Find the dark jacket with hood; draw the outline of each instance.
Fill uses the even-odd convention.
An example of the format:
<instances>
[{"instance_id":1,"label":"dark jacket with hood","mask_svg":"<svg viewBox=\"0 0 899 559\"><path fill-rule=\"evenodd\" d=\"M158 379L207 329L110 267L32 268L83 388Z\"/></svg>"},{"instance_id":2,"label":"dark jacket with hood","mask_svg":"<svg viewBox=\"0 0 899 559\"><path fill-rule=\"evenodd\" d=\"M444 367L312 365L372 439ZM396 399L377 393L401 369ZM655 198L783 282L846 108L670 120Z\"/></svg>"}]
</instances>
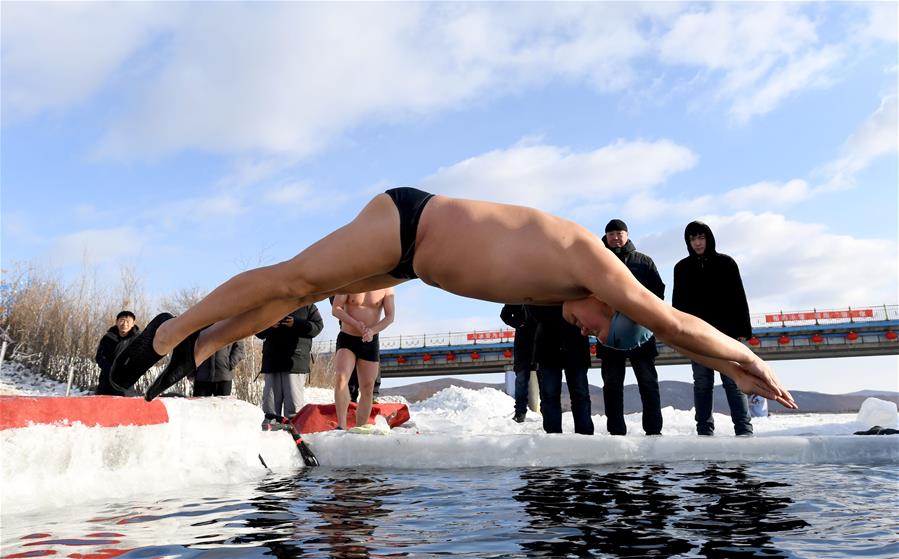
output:
<instances>
[{"instance_id":1,"label":"dark jacket with hood","mask_svg":"<svg viewBox=\"0 0 899 559\"><path fill-rule=\"evenodd\" d=\"M212 382L233 381L234 377L234 370L243 359L245 355L244 343L240 340L216 351L215 354L202 363L197 369L195 375L195 380L201 382Z\"/></svg>"},{"instance_id":2,"label":"dark jacket with hood","mask_svg":"<svg viewBox=\"0 0 899 559\"><path fill-rule=\"evenodd\" d=\"M605 234L602 239L605 246L615 254L622 261L641 284L661 299L664 299L665 284L662 280L654 262L650 257L636 250L635 246L629 238L624 246L615 248L609 247ZM601 357L612 352L631 357L631 356L654 357L658 355L655 336L654 336L637 348L626 351L612 349L597 343L597 355Z\"/></svg>"},{"instance_id":3,"label":"dark jacket with hood","mask_svg":"<svg viewBox=\"0 0 899 559\"><path fill-rule=\"evenodd\" d=\"M708 225L695 220L686 227L684 236L689 256L678 262L674 268L673 307L701 318L730 337L737 338L749 338L752 334L747 299L737 263L729 256L717 252L714 235ZM689 236L704 233L706 240L706 248L703 255L697 255L691 246Z\"/></svg>"},{"instance_id":4,"label":"dark jacket with hood","mask_svg":"<svg viewBox=\"0 0 899 559\"><path fill-rule=\"evenodd\" d=\"M537 322L529 311L527 305L503 305L500 316L504 323L515 329L515 335L513 347L513 370L516 372L533 370L535 365L534 354Z\"/></svg>"},{"instance_id":5,"label":"dark jacket with hood","mask_svg":"<svg viewBox=\"0 0 899 559\"><path fill-rule=\"evenodd\" d=\"M323 328L323 320L316 306L312 304L300 308L289 314L295 319L292 327L283 326L271 327L256 334L257 338L264 339L262 357L261 373L284 373L305 374L310 373L312 338L319 334Z\"/></svg>"},{"instance_id":6,"label":"dark jacket with hood","mask_svg":"<svg viewBox=\"0 0 899 559\"><path fill-rule=\"evenodd\" d=\"M580 333L580 329L564 320L561 305L549 306L528 305L527 309L537 320L537 328L535 348L535 359L539 368L563 368L567 370L582 369L588 369L591 364L591 360L589 348L589 339Z\"/></svg>"},{"instance_id":7,"label":"dark jacket with hood","mask_svg":"<svg viewBox=\"0 0 899 559\"><path fill-rule=\"evenodd\" d=\"M140 328L135 324L125 337L119 335L117 326L110 327L106 333L101 339L98 345L95 360L100 368L100 375L97 390L97 394L104 395L117 395L122 396L125 394L112 387L109 381L109 376L111 367L115 359L137 336L140 332Z\"/></svg>"}]
</instances>

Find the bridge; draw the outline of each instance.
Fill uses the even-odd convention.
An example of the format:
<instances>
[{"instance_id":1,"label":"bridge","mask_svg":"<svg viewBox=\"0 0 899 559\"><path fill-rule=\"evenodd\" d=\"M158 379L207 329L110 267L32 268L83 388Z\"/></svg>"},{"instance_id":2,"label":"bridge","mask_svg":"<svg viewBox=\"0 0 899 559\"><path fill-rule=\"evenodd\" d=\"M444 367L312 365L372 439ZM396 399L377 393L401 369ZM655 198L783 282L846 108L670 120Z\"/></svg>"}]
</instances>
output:
<instances>
[{"instance_id":1,"label":"bridge","mask_svg":"<svg viewBox=\"0 0 899 559\"><path fill-rule=\"evenodd\" d=\"M791 312L778 312L751 316L753 337L743 343L765 360L787 360L899 354L899 305L882 305L869 307ZM381 375L385 378L413 377L417 376L478 374L503 372L511 369L514 330L505 326L494 330L466 332L409 335L380 338L381 357L380 361ZM687 364L690 360L659 341L657 365ZM320 354L334 354L336 341L315 342L313 350ZM591 368L599 368L602 362L596 355L596 339L591 337Z\"/></svg>"}]
</instances>

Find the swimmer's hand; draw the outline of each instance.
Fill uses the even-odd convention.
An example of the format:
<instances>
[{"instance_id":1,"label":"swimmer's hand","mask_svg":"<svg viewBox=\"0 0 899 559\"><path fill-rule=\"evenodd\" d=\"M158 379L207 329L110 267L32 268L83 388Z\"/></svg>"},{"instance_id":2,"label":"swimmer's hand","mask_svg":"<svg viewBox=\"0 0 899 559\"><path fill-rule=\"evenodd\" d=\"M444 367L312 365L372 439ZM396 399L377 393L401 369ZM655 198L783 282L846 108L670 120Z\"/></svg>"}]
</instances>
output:
<instances>
[{"instance_id":1,"label":"swimmer's hand","mask_svg":"<svg viewBox=\"0 0 899 559\"><path fill-rule=\"evenodd\" d=\"M367 326L363 326L362 331L362 341L367 343L372 341L374 334L371 329Z\"/></svg>"},{"instance_id":2,"label":"swimmer's hand","mask_svg":"<svg viewBox=\"0 0 899 559\"><path fill-rule=\"evenodd\" d=\"M792 396L780 383L777 377L765 361L760 358L756 358L748 364L732 363L733 367L731 371L727 371L744 393L748 395L756 394L777 402L789 409L799 409Z\"/></svg>"}]
</instances>

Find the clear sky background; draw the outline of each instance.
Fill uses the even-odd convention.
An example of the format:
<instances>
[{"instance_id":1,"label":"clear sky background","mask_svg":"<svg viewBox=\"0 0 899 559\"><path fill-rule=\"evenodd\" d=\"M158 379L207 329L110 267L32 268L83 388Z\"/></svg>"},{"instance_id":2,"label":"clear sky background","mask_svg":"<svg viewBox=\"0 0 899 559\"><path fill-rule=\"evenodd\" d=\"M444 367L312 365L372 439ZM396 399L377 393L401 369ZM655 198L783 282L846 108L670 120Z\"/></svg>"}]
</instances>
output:
<instances>
[{"instance_id":1,"label":"clear sky background","mask_svg":"<svg viewBox=\"0 0 899 559\"><path fill-rule=\"evenodd\" d=\"M439 193L530 205L576 220L601 235L610 218L625 219L637 248L655 258L670 296L673 265L686 254L682 228L694 218L707 221L717 236L719 251L732 255L740 265L753 313L899 304L897 257L897 3L691 3L438 4L164 3L5 3L2 25L2 266L30 261L72 278L86 266L116 284L123 266L136 270L152 298L186 288L209 289L247 267L281 261L352 218L372 196L392 186L416 186ZM398 318L386 335L497 328L499 305L461 299L412 281L397 288ZM790 388L842 392L871 388L898 390L896 357L775 363ZM661 378L690 379L688 368L664 367ZM336 321L328 317L323 339L336 337Z\"/></svg>"}]
</instances>

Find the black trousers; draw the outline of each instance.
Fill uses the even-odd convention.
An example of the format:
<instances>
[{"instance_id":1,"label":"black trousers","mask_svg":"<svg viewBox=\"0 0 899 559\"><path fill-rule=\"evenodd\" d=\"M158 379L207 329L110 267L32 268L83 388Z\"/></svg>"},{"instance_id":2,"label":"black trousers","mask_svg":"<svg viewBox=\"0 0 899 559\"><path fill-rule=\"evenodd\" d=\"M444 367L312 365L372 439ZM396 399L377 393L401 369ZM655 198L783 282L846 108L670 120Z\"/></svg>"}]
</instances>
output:
<instances>
[{"instance_id":1,"label":"black trousers","mask_svg":"<svg viewBox=\"0 0 899 559\"><path fill-rule=\"evenodd\" d=\"M623 402L623 392L626 355L617 353L602 357L603 394L608 432L613 435L625 435L627 431L624 419ZM637 380L643 408L642 421L643 429L647 435L661 434L662 424L658 376L654 363L654 357L632 356L630 361Z\"/></svg>"},{"instance_id":2,"label":"black trousers","mask_svg":"<svg viewBox=\"0 0 899 559\"><path fill-rule=\"evenodd\" d=\"M194 381L193 396L195 397L218 396L228 396L231 394L232 386L232 381L217 381L213 382L201 381Z\"/></svg>"}]
</instances>

